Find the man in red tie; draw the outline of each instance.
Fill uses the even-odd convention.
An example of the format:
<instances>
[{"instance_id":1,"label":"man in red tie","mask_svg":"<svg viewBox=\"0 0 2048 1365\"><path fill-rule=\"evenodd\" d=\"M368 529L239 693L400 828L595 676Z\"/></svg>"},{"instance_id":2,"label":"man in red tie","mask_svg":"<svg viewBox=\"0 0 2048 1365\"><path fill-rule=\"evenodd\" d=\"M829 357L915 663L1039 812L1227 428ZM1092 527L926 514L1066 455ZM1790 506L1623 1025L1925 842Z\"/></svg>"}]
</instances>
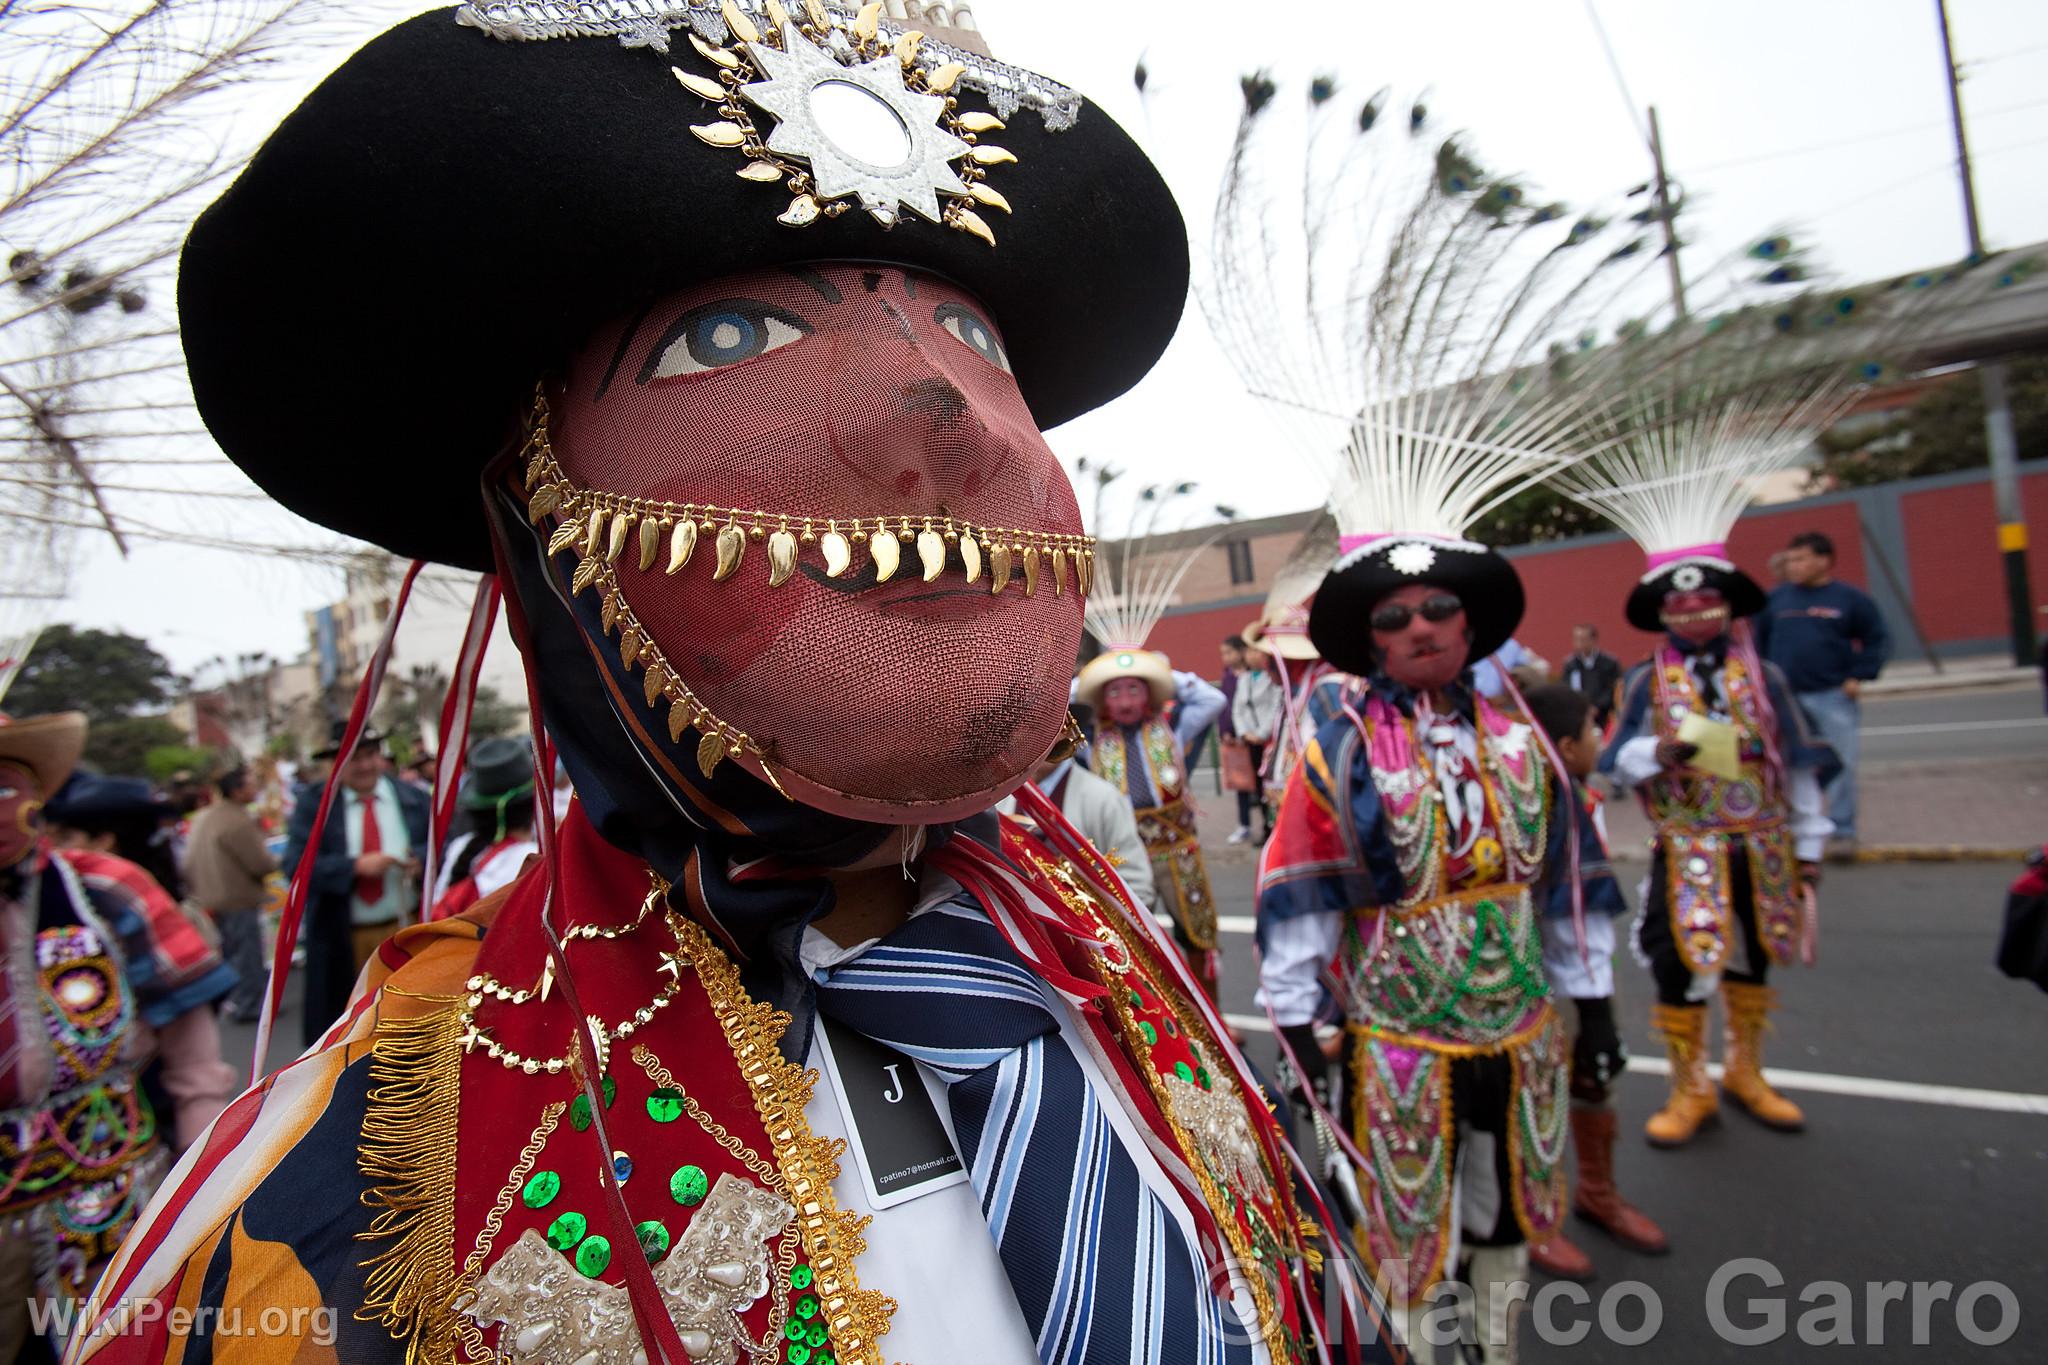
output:
<instances>
[{"instance_id":1,"label":"man in red tie","mask_svg":"<svg viewBox=\"0 0 2048 1365\"><path fill-rule=\"evenodd\" d=\"M419 911L419 861L428 841L429 805L427 797L388 775L382 734L370 728L343 765L337 804L324 832L313 868L304 933L307 952L302 1022L303 1040L309 1047L342 1014L361 968L380 943ZM317 792L309 792L295 806L283 867L295 872L318 805ZM331 758L338 754L339 724L333 743L314 757Z\"/></svg>"}]
</instances>

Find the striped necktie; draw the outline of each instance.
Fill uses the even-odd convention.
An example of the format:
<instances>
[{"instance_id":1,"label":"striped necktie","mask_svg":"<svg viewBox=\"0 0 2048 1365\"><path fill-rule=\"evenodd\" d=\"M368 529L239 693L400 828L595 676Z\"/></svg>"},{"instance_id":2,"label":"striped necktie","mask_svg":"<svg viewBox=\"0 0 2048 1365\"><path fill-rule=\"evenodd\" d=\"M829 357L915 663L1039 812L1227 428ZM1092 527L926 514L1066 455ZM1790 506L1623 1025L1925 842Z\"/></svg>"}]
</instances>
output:
<instances>
[{"instance_id":1,"label":"striped necktie","mask_svg":"<svg viewBox=\"0 0 2048 1365\"><path fill-rule=\"evenodd\" d=\"M1229 1302L1208 1291L1211 1276L1168 1208L1147 1186L1063 1036L1038 981L977 907L958 899L909 920L854 961L832 971L818 986L819 1009L828 1017L932 1067L945 1084L962 1162L967 1166L988 1228L1044 1365L1250 1365L1256 1327L1241 1324Z\"/></svg>"}]
</instances>

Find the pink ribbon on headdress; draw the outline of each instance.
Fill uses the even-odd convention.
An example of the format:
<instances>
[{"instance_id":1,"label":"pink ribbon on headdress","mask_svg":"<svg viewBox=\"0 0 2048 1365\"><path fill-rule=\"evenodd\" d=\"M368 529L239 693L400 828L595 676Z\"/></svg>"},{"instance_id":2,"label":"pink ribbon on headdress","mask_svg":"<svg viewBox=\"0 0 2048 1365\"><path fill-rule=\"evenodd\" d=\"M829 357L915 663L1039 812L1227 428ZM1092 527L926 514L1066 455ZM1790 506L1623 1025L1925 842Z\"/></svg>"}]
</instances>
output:
<instances>
[{"instance_id":1,"label":"pink ribbon on headdress","mask_svg":"<svg viewBox=\"0 0 2048 1365\"><path fill-rule=\"evenodd\" d=\"M1347 555L1376 541L1387 538L1391 533L1340 534L1339 547L1340 555Z\"/></svg>"},{"instance_id":2,"label":"pink ribbon on headdress","mask_svg":"<svg viewBox=\"0 0 2048 1365\"><path fill-rule=\"evenodd\" d=\"M1724 542L1711 542L1676 549L1649 553L1647 557L1647 568L1653 572L1671 563L1694 558L1707 558L1724 561L1729 561L1728 551Z\"/></svg>"}]
</instances>

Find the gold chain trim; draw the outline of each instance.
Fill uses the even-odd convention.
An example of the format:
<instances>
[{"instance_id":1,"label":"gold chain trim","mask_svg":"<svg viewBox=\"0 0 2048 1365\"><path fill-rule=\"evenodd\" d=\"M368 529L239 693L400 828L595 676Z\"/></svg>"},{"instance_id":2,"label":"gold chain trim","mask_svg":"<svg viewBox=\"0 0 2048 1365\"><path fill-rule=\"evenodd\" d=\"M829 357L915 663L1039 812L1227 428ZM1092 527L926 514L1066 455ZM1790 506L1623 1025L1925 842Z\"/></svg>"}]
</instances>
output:
<instances>
[{"instance_id":1,"label":"gold chain trim","mask_svg":"<svg viewBox=\"0 0 2048 1365\"><path fill-rule=\"evenodd\" d=\"M552 980L552 957L549 957L534 985L524 988L511 988L485 974L474 974L466 981L466 989L515 1005L537 997L545 1000ZM649 917L656 904L656 897L650 893L631 922L621 925L575 924L563 931L560 936L565 949L568 944L580 940L616 939L636 932Z\"/></svg>"},{"instance_id":2,"label":"gold chain trim","mask_svg":"<svg viewBox=\"0 0 2048 1365\"><path fill-rule=\"evenodd\" d=\"M635 1044L630 1055L656 1087L675 1091L684 1109L701 1128L759 1179L763 1185L788 1198L788 1188L779 1171L704 1109L644 1044ZM761 1340L748 1346L749 1353L759 1360L771 1361L781 1354L790 1300L787 1294L773 1293L769 1323ZM799 1238L798 1223L791 1219L778 1241L775 1261L776 1285L785 1285L794 1266Z\"/></svg>"},{"instance_id":3,"label":"gold chain trim","mask_svg":"<svg viewBox=\"0 0 2048 1365\"><path fill-rule=\"evenodd\" d=\"M836 1359L846 1365L882 1365L879 1343L897 1306L892 1298L858 1286L855 1261L867 1249L862 1233L868 1218L838 1208L829 1184L838 1174L842 1143L812 1135L805 1114L817 1076L783 1059L777 1044L791 1021L788 1014L753 1000L741 986L738 970L694 920L676 919L680 955L695 968L717 1020L750 1091L781 1172L784 1193L794 1203Z\"/></svg>"},{"instance_id":4,"label":"gold chain trim","mask_svg":"<svg viewBox=\"0 0 2048 1365\"><path fill-rule=\"evenodd\" d=\"M543 1107L541 1117L500 1191L457 1280L457 1297L474 1288L485 1260L502 1230L504 1216L524 1185L554 1129L568 1106L565 1101L553 1101ZM470 1363L502 1359L484 1339L475 1321L465 1314L456 1315L456 1330L466 1358Z\"/></svg>"}]
</instances>

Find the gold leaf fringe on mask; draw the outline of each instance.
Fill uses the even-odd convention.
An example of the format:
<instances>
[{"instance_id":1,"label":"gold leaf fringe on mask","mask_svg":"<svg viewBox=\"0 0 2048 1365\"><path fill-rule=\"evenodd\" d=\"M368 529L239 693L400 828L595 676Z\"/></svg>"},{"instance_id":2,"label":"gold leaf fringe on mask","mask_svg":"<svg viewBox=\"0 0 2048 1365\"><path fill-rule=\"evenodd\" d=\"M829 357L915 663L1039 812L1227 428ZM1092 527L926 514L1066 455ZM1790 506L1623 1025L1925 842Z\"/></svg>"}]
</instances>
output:
<instances>
[{"instance_id":1,"label":"gold leaf fringe on mask","mask_svg":"<svg viewBox=\"0 0 2048 1365\"><path fill-rule=\"evenodd\" d=\"M713 580L723 583L743 571L749 541L767 541L768 585L784 587L813 546L827 578L847 574L862 549L873 563L877 582L888 582L900 572L906 555L915 553L923 581L936 581L952 566L951 544L959 547L958 567L967 583L978 582L985 562L993 573L992 593L1006 588L1011 565L1022 564L1024 596L1035 597L1050 562L1056 596L1065 593L1070 567L1078 593L1086 596L1097 542L1085 535L980 525L945 516L832 517L635 498L574 485L556 462L545 432L545 403L539 401L529 439L529 508L545 505L560 521L548 539L549 555L573 550L582 561L571 583L576 592L596 581L595 560L621 564L626 546L637 543L639 572L653 572L665 534L669 547L664 573L675 574L688 565L701 539L712 538L717 552Z\"/></svg>"},{"instance_id":2,"label":"gold leaf fringe on mask","mask_svg":"<svg viewBox=\"0 0 2048 1365\"><path fill-rule=\"evenodd\" d=\"M452 1360L457 1323L448 1305L458 1286L454 1225L461 1049L460 1001L453 999L416 1017L380 1020L373 1044L369 1087L358 1155L359 1169L373 1183L362 1199L377 1212L359 1240L390 1243L366 1262L364 1305L355 1314L358 1320L380 1324L397 1340L405 1340L408 1365Z\"/></svg>"}]
</instances>

